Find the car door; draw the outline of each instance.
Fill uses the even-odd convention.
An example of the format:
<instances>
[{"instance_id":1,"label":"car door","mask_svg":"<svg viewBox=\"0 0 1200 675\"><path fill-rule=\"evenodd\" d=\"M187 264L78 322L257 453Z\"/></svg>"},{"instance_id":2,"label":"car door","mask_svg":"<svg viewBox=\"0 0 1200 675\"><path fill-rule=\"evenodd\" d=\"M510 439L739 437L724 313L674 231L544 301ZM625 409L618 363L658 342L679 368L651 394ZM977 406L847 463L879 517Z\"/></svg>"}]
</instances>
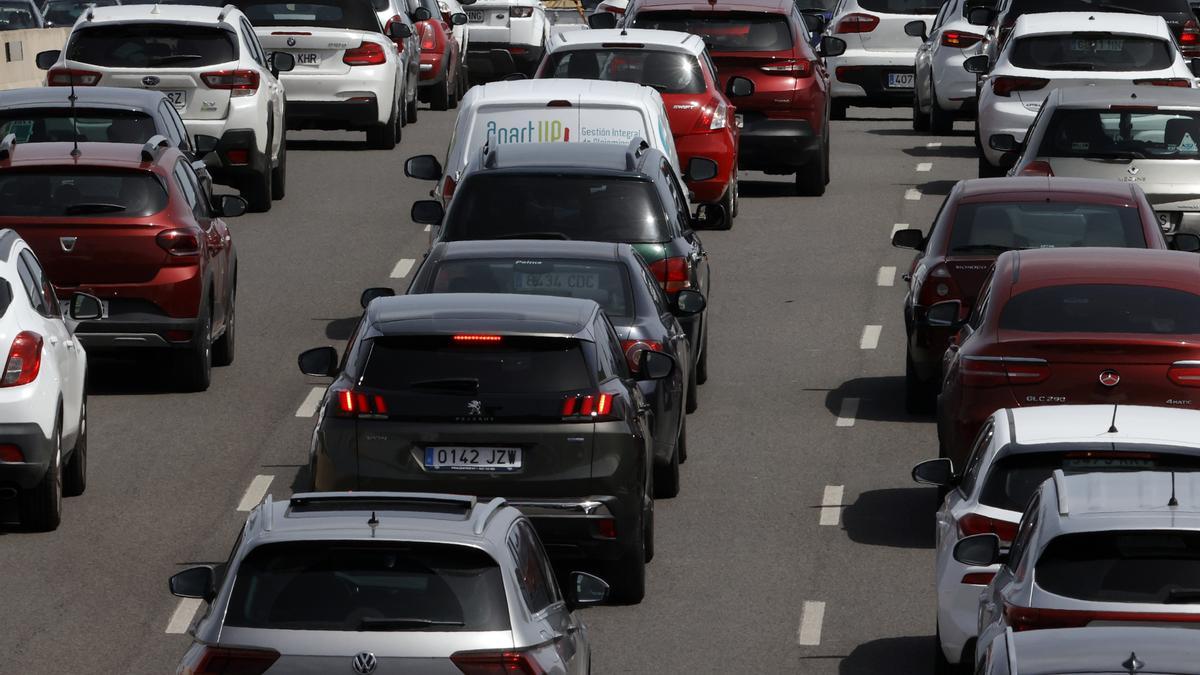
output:
<instances>
[{"instance_id":1,"label":"car door","mask_svg":"<svg viewBox=\"0 0 1200 675\"><path fill-rule=\"evenodd\" d=\"M662 289L640 260L634 273L641 276L637 281L645 286L654 305L654 309L666 333L660 337L668 353L675 356L678 364L691 364L691 350L686 333L671 310L671 304ZM664 400L670 413L667 417L655 430L656 435L662 433L673 434L677 433L684 409L683 395L686 389L685 378L691 369L680 366L669 380L660 381L657 385L666 387L667 395Z\"/></svg>"},{"instance_id":2,"label":"car door","mask_svg":"<svg viewBox=\"0 0 1200 675\"><path fill-rule=\"evenodd\" d=\"M77 352L81 349L63 320L59 301L38 260L30 249L24 249L19 253L18 272L22 284L41 323L33 329L44 337L44 348L54 361L60 379L59 386L62 397L64 429L69 431L66 420L77 420L82 406L82 383L84 375Z\"/></svg>"},{"instance_id":3,"label":"car door","mask_svg":"<svg viewBox=\"0 0 1200 675\"><path fill-rule=\"evenodd\" d=\"M528 611L534 628L539 634L540 649L552 661L559 660L560 671L556 668L549 672L562 672L572 675L582 675L588 671L586 645L581 638L582 625L573 612L569 611L556 582L552 568L533 527L524 519L519 519L510 527L507 543L515 565L514 569L523 604Z\"/></svg>"},{"instance_id":4,"label":"car door","mask_svg":"<svg viewBox=\"0 0 1200 675\"><path fill-rule=\"evenodd\" d=\"M180 159L176 165L173 175L191 210L196 224L201 230L206 241L204 266L207 272L207 281L212 285L212 293L209 300L213 314L212 334L217 335L227 318L229 285L227 281L228 259L228 247L231 241L228 231L221 219L213 217L211 210L211 196L202 188L194 171L186 159Z\"/></svg>"},{"instance_id":5,"label":"car door","mask_svg":"<svg viewBox=\"0 0 1200 675\"><path fill-rule=\"evenodd\" d=\"M927 39L917 48L915 56L915 92L920 106L928 106L932 98L932 88L929 83L933 80L932 65L933 54L936 49L939 31L947 16L951 14L951 9L958 4L957 0L951 0L944 4L927 29Z\"/></svg>"},{"instance_id":6,"label":"car door","mask_svg":"<svg viewBox=\"0 0 1200 675\"><path fill-rule=\"evenodd\" d=\"M285 112L286 100L284 88L269 66L268 56L262 47L252 26L244 16L239 21L241 41L245 46L245 50L254 62L261 73L260 78L267 88L271 105L273 136L269 159L273 161L280 156L286 133Z\"/></svg>"}]
</instances>

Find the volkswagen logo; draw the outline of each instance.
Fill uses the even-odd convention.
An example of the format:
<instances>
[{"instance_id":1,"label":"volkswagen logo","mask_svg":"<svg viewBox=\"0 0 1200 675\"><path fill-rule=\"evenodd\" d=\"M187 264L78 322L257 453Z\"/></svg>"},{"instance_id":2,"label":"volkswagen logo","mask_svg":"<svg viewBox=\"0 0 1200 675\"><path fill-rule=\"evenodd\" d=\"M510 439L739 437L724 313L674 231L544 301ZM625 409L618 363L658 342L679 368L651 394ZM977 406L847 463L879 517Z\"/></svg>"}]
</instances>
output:
<instances>
[{"instance_id":1,"label":"volkswagen logo","mask_svg":"<svg viewBox=\"0 0 1200 675\"><path fill-rule=\"evenodd\" d=\"M148 75L142 78L142 83L146 86L150 87L158 85L160 82L160 78L156 76L152 75Z\"/></svg>"},{"instance_id":2,"label":"volkswagen logo","mask_svg":"<svg viewBox=\"0 0 1200 675\"><path fill-rule=\"evenodd\" d=\"M67 253L71 253L75 247L78 237L70 236L59 237L60 246L63 251Z\"/></svg>"},{"instance_id":3,"label":"volkswagen logo","mask_svg":"<svg viewBox=\"0 0 1200 675\"><path fill-rule=\"evenodd\" d=\"M468 402L467 407L468 413L472 415L482 415L482 402L478 400L472 400Z\"/></svg>"},{"instance_id":4,"label":"volkswagen logo","mask_svg":"<svg viewBox=\"0 0 1200 675\"><path fill-rule=\"evenodd\" d=\"M1132 176L1136 176L1140 171L1139 167L1135 166L1131 164L1127 169L1128 173Z\"/></svg>"},{"instance_id":5,"label":"volkswagen logo","mask_svg":"<svg viewBox=\"0 0 1200 675\"><path fill-rule=\"evenodd\" d=\"M352 663L353 670L362 675L368 675L374 672L377 666L377 658L373 653L363 651L354 656Z\"/></svg>"},{"instance_id":6,"label":"volkswagen logo","mask_svg":"<svg viewBox=\"0 0 1200 675\"><path fill-rule=\"evenodd\" d=\"M1114 387L1120 382L1120 376L1117 371L1110 369L1106 369L1099 374L1099 382L1106 387Z\"/></svg>"},{"instance_id":7,"label":"volkswagen logo","mask_svg":"<svg viewBox=\"0 0 1200 675\"><path fill-rule=\"evenodd\" d=\"M286 41L286 42L289 47L294 47L296 44L296 39L293 37L288 37Z\"/></svg>"}]
</instances>

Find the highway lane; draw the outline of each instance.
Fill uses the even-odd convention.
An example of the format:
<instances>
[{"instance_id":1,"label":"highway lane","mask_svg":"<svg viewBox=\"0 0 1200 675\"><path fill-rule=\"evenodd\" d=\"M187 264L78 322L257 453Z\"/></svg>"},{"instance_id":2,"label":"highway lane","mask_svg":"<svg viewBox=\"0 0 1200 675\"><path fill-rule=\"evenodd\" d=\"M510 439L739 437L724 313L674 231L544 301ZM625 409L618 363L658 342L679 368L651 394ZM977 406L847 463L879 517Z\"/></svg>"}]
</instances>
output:
<instances>
[{"instance_id":1,"label":"highway lane","mask_svg":"<svg viewBox=\"0 0 1200 675\"><path fill-rule=\"evenodd\" d=\"M657 557L650 566L647 600L638 606L589 609L597 672L756 672L928 673L933 636L931 491L911 486L907 469L934 448L932 424L903 414L901 279L910 258L887 244L894 222L926 227L952 180L972 174L971 137L935 139L912 133L901 112L869 110L869 118L835 123L832 185L823 199L790 197L782 177L746 177L739 220L732 231L702 233L714 265L711 379L701 390L701 410L689 418L690 455L681 497L657 504ZM214 385L206 394L170 394L155 361L103 364L91 380L90 483L87 495L66 501L63 528L47 535L0 529L0 608L0 637L0 673L34 673L65 669L101 673L169 673L189 642L179 631L192 615L166 592L166 578L184 563L224 559L243 518L238 502L255 502L264 489L281 498L301 482L308 444L313 387L324 385L295 371L295 355L305 347L341 343L358 317L358 292L369 285L406 285L400 274L425 251L427 235L407 218L410 203L429 187L402 177L403 158L423 151L443 155L454 116L425 110L395 152L363 151L359 134L295 133L289 146L289 196L269 213L231 220L239 252L238 351L235 365L214 371ZM860 400L852 422L837 417L851 397ZM896 267L893 286L879 286L880 267ZM926 195L907 200L906 191L923 185Z\"/></svg>"}]
</instances>

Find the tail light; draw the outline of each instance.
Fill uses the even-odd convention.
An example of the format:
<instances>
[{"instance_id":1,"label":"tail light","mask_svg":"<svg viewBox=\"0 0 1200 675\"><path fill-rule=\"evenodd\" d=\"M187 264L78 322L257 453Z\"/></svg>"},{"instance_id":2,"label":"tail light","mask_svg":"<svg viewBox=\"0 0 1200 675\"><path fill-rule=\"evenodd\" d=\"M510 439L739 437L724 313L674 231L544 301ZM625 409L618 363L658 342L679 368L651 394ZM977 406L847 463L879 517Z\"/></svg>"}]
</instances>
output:
<instances>
[{"instance_id":1,"label":"tail light","mask_svg":"<svg viewBox=\"0 0 1200 675\"><path fill-rule=\"evenodd\" d=\"M990 583L996 574L992 572L977 572L975 573L968 573L963 576L960 583L968 585L986 585Z\"/></svg>"},{"instance_id":2,"label":"tail light","mask_svg":"<svg viewBox=\"0 0 1200 675\"><path fill-rule=\"evenodd\" d=\"M1032 162L1020 171L1020 175L1025 176L1041 176L1052 177L1055 175L1049 162L1038 160Z\"/></svg>"},{"instance_id":3,"label":"tail light","mask_svg":"<svg viewBox=\"0 0 1200 675\"><path fill-rule=\"evenodd\" d=\"M197 256L200 252L200 241L196 231L180 228L161 231L156 237L156 243L172 256L182 257L187 256Z\"/></svg>"},{"instance_id":4,"label":"tail light","mask_svg":"<svg viewBox=\"0 0 1200 675\"><path fill-rule=\"evenodd\" d=\"M270 669L280 656L277 651L264 649L230 648L210 646L204 646L198 650L190 651L178 671L185 675L260 675Z\"/></svg>"},{"instance_id":5,"label":"tail light","mask_svg":"<svg viewBox=\"0 0 1200 675\"><path fill-rule=\"evenodd\" d=\"M649 340L623 340L621 344L627 360L631 372L636 373L639 371L638 358L641 352L646 350L662 352L663 348L659 341Z\"/></svg>"},{"instance_id":6,"label":"tail light","mask_svg":"<svg viewBox=\"0 0 1200 675\"><path fill-rule=\"evenodd\" d=\"M75 86L94 86L98 84L101 78L101 73L85 70L66 68L54 68L49 71L47 75L47 82L48 86L70 86L73 78Z\"/></svg>"},{"instance_id":7,"label":"tail light","mask_svg":"<svg viewBox=\"0 0 1200 675\"><path fill-rule=\"evenodd\" d=\"M931 269L921 284L919 292L919 304L923 306L929 306L938 302L962 298L962 294L949 269L945 264L937 264Z\"/></svg>"},{"instance_id":8,"label":"tail light","mask_svg":"<svg viewBox=\"0 0 1200 675\"><path fill-rule=\"evenodd\" d=\"M34 381L37 377L40 370L40 363L43 344L43 339L39 334L29 331L22 331L16 335L10 348L3 375L0 379L0 387L8 387L24 385Z\"/></svg>"},{"instance_id":9,"label":"tail light","mask_svg":"<svg viewBox=\"0 0 1200 675\"><path fill-rule=\"evenodd\" d=\"M343 55L343 63L351 66L378 65L386 63L387 56L386 52L382 46L374 42L363 42L359 47L346 50Z\"/></svg>"},{"instance_id":10,"label":"tail light","mask_svg":"<svg viewBox=\"0 0 1200 675\"><path fill-rule=\"evenodd\" d=\"M532 16L533 10L533 6L510 6L509 11L509 16L512 18L528 18Z\"/></svg>"},{"instance_id":11,"label":"tail light","mask_svg":"<svg viewBox=\"0 0 1200 675\"><path fill-rule=\"evenodd\" d=\"M569 395L564 398L561 411L564 418L572 418L572 421L598 421L620 419L615 406L616 395L605 393L579 394Z\"/></svg>"},{"instance_id":12,"label":"tail light","mask_svg":"<svg viewBox=\"0 0 1200 675\"><path fill-rule=\"evenodd\" d=\"M991 387L1007 385L1027 385L1041 383L1050 377L1050 369L1045 360L1007 357L977 357L964 357L961 367L962 371L962 385L970 387Z\"/></svg>"},{"instance_id":13,"label":"tail light","mask_svg":"<svg viewBox=\"0 0 1200 675\"><path fill-rule=\"evenodd\" d=\"M24 462L25 458L19 446L10 443L0 444L0 462Z\"/></svg>"},{"instance_id":14,"label":"tail light","mask_svg":"<svg viewBox=\"0 0 1200 675\"><path fill-rule=\"evenodd\" d=\"M982 35L967 32L950 30L942 31L941 38L941 46L960 48L968 48L974 46L982 40Z\"/></svg>"},{"instance_id":15,"label":"tail light","mask_svg":"<svg viewBox=\"0 0 1200 675\"><path fill-rule=\"evenodd\" d=\"M459 652L451 655L450 659L464 675L545 675L546 672L528 650L505 650L497 651Z\"/></svg>"},{"instance_id":16,"label":"tail light","mask_svg":"<svg viewBox=\"0 0 1200 675\"><path fill-rule=\"evenodd\" d=\"M1200 622L1200 614L1186 613L1155 612L1103 611L1044 609L1020 606L1005 602L1004 607L1006 622L1015 631L1058 628L1085 627L1093 621L1128 623L1146 622L1187 624Z\"/></svg>"},{"instance_id":17,"label":"tail light","mask_svg":"<svg viewBox=\"0 0 1200 675\"><path fill-rule=\"evenodd\" d=\"M1012 92L1021 91L1033 91L1041 89L1049 83L1049 79L1028 77L999 76L992 79L992 84L993 92L998 96L1009 97Z\"/></svg>"},{"instance_id":18,"label":"tail light","mask_svg":"<svg viewBox=\"0 0 1200 675\"><path fill-rule=\"evenodd\" d=\"M245 165L249 164L249 150L245 148L237 148L233 149L230 149L225 152L225 157L229 165Z\"/></svg>"},{"instance_id":19,"label":"tail light","mask_svg":"<svg viewBox=\"0 0 1200 675\"><path fill-rule=\"evenodd\" d=\"M593 520L594 528L594 532L597 536L608 539L617 539L617 525L615 519L610 517L606 517Z\"/></svg>"},{"instance_id":20,"label":"tail light","mask_svg":"<svg viewBox=\"0 0 1200 675\"><path fill-rule=\"evenodd\" d=\"M1191 51L1200 46L1200 26L1195 19L1188 19L1184 24L1179 39L1180 45L1186 50Z\"/></svg>"},{"instance_id":21,"label":"tail light","mask_svg":"<svg viewBox=\"0 0 1200 675\"><path fill-rule=\"evenodd\" d=\"M728 108L727 104L721 101L714 101L702 108L701 113L695 125L695 131L702 132L723 129L728 125Z\"/></svg>"},{"instance_id":22,"label":"tail light","mask_svg":"<svg viewBox=\"0 0 1200 675\"><path fill-rule=\"evenodd\" d=\"M809 77L812 73L812 65L810 61L806 59L798 59L794 60L786 60L773 62L769 65L761 66L760 70L769 74L784 74L799 78Z\"/></svg>"},{"instance_id":23,"label":"tail light","mask_svg":"<svg viewBox=\"0 0 1200 675\"><path fill-rule=\"evenodd\" d=\"M339 389L333 392L336 402L335 415L341 417L353 417L361 415L387 415L388 409L384 398L378 394L371 394L350 390Z\"/></svg>"},{"instance_id":24,"label":"tail light","mask_svg":"<svg viewBox=\"0 0 1200 675\"><path fill-rule=\"evenodd\" d=\"M996 534L1006 546L1010 544L1015 537L1017 529L1017 524L972 513L966 515L958 521L959 538L980 534Z\"/></svg>"},{"instance_id":25,"label":"tail light","mask_svg":"<svg viewBox=\"0 0 1200 675\"><path fill-rule=\"evenodd\" d=\"M232 97L250 96L255 94L259 86L259 73L254 70L228 70L207 72L200 75L201 79L209 89L229 90Z\"/></svg>"},{"instance_id":26,"label":"tail light","mask_svg":"<svg viewBox=\"0 0 1200 675\"><path fill-rule=\"evenodd\" d=\"M1168 371L1168 379L1173 383L1179 386L1190 387L1200 387L1200 362L1194 361L1180 361L1171 365Z\"/></svg>"},{"instance_id":27,"label":"tail light","mask_svg":"<svg viewBox=\"0 0 1200 675\"><path fill-rule=\"evenodd\" d=\"M1136 85L1143 85L1159 86L1191 88L1191 81L1185 78L1153 78L1149 79L1139 79L1132 81Z\"/></svg>"},{"instance_id":28,"label":"tail light","mask_svg":"<svg viewBox=\"0 0 1200 675\"><path fill-rule=\"evenodd\" d=\"M443 180L442 191L442 199L448 201L453 195L456 188L456 182L453 177L448 176Z\"/></svg>"},{"instance_id":29,"label":"tail light","mask_svg":"<svg viewBox=\"0 0 1200 675\"><path fill-rule=\"evenodd\" d=\"M835 33L841 34L858 33L868 33L873 31L878 25L880 21L878 17L869 14L861 13L851 13L842 18L838 23L835 29Z\"/></svg>"},{"instance_id":30,"label":"tail light","mask_svg":"<svg viewBox=\"0 0 1200 675\"><path fill-rule=\"evenodd\" d=\"M421 36L421 50L431 52L441 52L441 40L437 30L433 25L431 21L425 21L420 24Z\"/></svg>"},{"instance_id":31,"label":"tail light","mask_svg":"<svg viewBox=\"0 0 1200 675\"><path fill-rule=\"evenodd\" d=\"M684 289L691 287L690 275L691 271L691 263L684 257L672 257L662 259L651 264L648 267L666 293L672 294Z\"/></svg>"}]
</instances>

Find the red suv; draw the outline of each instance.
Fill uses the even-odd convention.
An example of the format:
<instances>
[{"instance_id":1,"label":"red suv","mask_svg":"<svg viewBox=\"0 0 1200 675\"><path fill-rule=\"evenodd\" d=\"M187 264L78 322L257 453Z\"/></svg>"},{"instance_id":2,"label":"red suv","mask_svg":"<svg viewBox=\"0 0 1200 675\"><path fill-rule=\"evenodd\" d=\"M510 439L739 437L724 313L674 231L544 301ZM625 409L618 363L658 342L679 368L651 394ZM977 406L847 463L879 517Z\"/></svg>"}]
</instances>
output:
<instances>
[{"instance_id":1,"label":"red suv","mask_svg":"<svg viewBox=\"0 0 1200 675\"><path fill-rule=\"evenodd\" d=\"M806 25L793 0L737 0L717 3L706 0L637 0L625 22L631 27L692 32L703 38L720 75L725 80L724 89L737 103L736 123L740 127L739 168L775 174L795 174L797 193L816 196L823 194L829 181L829 78L822 57L841 55L847 44L837 37L823 37L818 51L810 47Z\"/></svg>"},{"instance_id":2,"label":"red suv","mask_svg":"<svg viewBox=\"0 0 1200 675\"><path fill-rule=\"evenodd\" d=\"M421 101L429 103L433 110L445 110L456 107L459 99L466 91L467 85L462 67L461 47L453 34L451 20L466 22L466 14L460 14L458 18L444 16L436 0L407 0L412 8L410 14L414 20L420 40L420 74L418 94Z\"/></svg>"},{"instance_id":3,"label":"red suv","mask_svg":"<svg viewBox=\"0 0 1200 675\"><path fill-rule=\"evenodd\" d=\"M180 376L188 390L204 390L209 386L211 366L231 363L234 355L234 304L236 289L236 257L231 237L222 217L240 216L247 206L242 198L226 194L214 199L200 181L189 160L164 137L155 135L147 144L80 143L75 152L71 143L16 144L11 133L0 146L0 228L13 228L33 248L60 298L81 290L99 297L103 305L102 319L81 322L75 332L89 353L166 347L174 351Z\"/></svg>"},{"instance_id":4,"label":"red suv","mask_svg":"<svg viewBox=\"0 0 1200 675\"><path fill-rule=\"evenodd\" d=\"M943 390L938 399L938 432L941 455L962 466L970 444L985 419L998 409L1053 404L1151 405L1200 409L1200 257L1186 252L1113 248L1056 248L1002 253L968 321L959 323L959 300L946 301L929 308L928 319L934 325L962 325L955 341L946 352ZM1103 435L1107 428L1097 428L1096 435Z\"/></svg>"}]
</instances>

